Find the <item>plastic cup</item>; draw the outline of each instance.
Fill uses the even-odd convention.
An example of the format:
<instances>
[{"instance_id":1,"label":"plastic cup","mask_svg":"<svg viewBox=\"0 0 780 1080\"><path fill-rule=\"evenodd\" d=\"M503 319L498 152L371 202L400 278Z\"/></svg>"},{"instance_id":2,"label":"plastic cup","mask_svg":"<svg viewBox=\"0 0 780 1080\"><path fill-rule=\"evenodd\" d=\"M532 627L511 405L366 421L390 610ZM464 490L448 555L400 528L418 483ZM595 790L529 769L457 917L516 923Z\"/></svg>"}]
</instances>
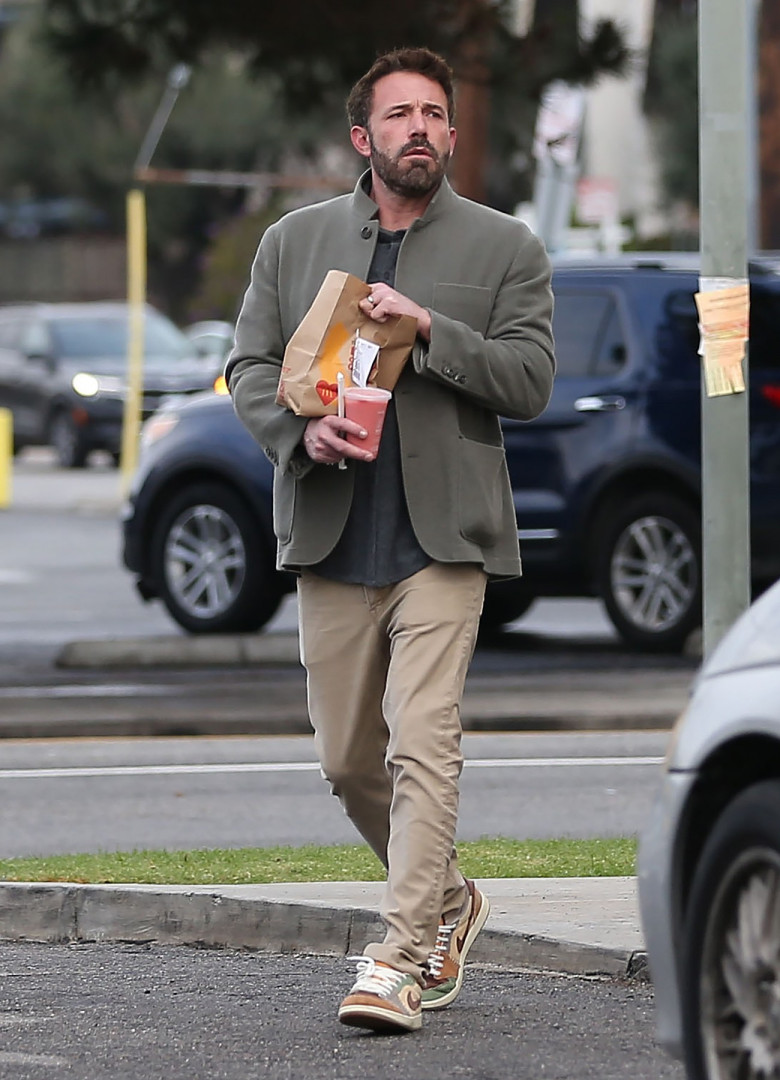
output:
<instances>
[{"instance_id":1,"label":"plastic cup","mask_svg":"<svg viewBox=\"0 0 780 1080\"><path fill-rule=\"evenodd\" d=\"M349 387L344 390L344 411L345 417L361 425L367 432L367 437L363 439L356 435L348 434L344 436L346 441L376 456L378 449L388 402L392 396L390 391L374 387Z\"/></svg>"}]
</instances>

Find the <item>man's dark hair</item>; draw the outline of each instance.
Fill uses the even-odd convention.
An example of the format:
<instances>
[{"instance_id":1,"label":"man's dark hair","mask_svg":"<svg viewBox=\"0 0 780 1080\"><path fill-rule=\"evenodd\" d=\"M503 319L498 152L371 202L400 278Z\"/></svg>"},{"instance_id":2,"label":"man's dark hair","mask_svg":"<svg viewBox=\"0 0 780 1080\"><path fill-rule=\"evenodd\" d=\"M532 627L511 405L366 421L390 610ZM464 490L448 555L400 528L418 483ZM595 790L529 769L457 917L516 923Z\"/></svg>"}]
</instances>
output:
<instances>
[{"instance_id":1,"label":"man's dark hair","mask_svg":"<svg viewBox=\"0 0 780 1080\"><path fill-rule=\"evenodd\" d=\"M453 125L455 113L452 70L442 57L426 48L400 48L380 56L354 86L349 95L346 106L349 125L367 128L372 106L374 85L382 78L395 72L411 72L420 74L439 84L446 95L449 124Z\"/></svg>"}]
</instances>

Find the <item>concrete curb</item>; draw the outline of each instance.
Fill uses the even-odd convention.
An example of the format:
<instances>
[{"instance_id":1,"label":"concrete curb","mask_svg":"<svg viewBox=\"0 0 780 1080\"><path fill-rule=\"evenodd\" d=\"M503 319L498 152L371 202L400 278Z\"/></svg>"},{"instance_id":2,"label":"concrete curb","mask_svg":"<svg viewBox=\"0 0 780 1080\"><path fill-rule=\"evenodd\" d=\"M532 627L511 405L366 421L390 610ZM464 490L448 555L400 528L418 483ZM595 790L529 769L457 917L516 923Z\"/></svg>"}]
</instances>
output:
<instances>
[{"instance_id":1,"label":"concrete curb","mask_svg":"<svg viewBox=\"0 0 780 1080\"><path fill-rule=\"evenodd\" d=\"M60 668L77 669L116 669L140 667L205 666L252 666L260 664L300 664L297 634L272 634L196 635L161 635L144 637L79 640L66 643L55 658L55 665Z\"/></svg>"},{"instance_id":2,"label":"concrete curb","mask_svg":"<svg viewBox=\"0 0 780 1080\"><path fill-rule=\"evenodd\" d=\"M0 884L0 939L9 941L161 943L207 947L244 948L275 952L346 956L361 951L367 943L384 932L376 908L357 902L349 905L257 896L263 887L210 886L94 885L4 882ZM559 973L647 979L643 950L562 939L500 927L487 927L479 937L469 958L474 962L509 970L536 969ZM362 883L351 883L359 896Z\"/></svg>"}]
</instances>

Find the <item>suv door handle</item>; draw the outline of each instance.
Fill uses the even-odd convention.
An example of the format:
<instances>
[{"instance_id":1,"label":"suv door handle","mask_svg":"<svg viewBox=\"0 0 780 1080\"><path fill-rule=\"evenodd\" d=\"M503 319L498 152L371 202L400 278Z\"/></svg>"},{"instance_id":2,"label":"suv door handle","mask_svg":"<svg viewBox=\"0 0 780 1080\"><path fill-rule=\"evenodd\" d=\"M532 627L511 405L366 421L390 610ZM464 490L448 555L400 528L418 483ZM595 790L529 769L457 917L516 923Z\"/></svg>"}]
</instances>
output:
<instances>
[{"instance_id":1,"label":"suv door handle","mask_svg":"<svg viewBox=\"0 0 780 1080\"><path fill-rule=\"evenodd\" d=\"M614 411L622 410L626 404L625 399L621 396L588 396L579 398L574 401L574 411L583 412Z\"/></svg>"}]
</instances>

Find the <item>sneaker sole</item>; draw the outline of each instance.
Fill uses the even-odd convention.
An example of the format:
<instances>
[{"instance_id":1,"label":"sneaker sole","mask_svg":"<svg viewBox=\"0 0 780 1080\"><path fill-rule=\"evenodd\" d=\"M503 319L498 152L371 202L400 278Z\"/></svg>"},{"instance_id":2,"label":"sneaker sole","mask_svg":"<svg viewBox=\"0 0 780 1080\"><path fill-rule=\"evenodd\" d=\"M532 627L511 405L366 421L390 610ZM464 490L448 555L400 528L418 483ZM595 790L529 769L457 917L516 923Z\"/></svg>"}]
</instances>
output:
<instances>
[{"instance_id":1,"label":"sneaker sole","mask_svg":"<svg viewBox=\"0 0 780 1080\"><path fill-rule=\"evenodd\" d=\"M462 986L464 975L466 958L473 943L485 924L490 912L490 902L484 894L480 894L482 898L482 904L479 912L466 937L462 951L458 973L454 987L446 994L436 999L428 1001L422 1000L421 1009L427 1011L443 1008L450 1004L458 995Z\"/></svg>"},{"instance_id":2,"label":"sneaker sole","mask_svg":"<svg viewBox=\"0 0 780 1080\"><path fill-rule=\"evenodd\" d=\"M422 1016L418 1014L414 1016L408 1016L398 1013L391 1013L385 1008L361 1005L343 1007L339 1010L338 1017L339 1021L344 1024L387 1033L417 1030L422 1026Z\"/></svg>"}]
</instances>

